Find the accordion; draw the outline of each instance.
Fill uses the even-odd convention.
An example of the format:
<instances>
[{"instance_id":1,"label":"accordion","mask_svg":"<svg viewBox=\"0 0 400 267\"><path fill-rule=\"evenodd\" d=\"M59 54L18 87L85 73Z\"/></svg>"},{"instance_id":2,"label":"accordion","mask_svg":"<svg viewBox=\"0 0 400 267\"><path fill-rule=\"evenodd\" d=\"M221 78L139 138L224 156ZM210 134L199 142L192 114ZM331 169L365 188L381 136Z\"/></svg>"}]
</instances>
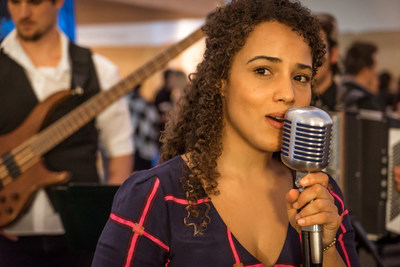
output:
<instances>
[{"instance_id":1,"label":"accordion","mask_svg":"<svg viewBox=\"0 0 400 267\"><path fill-rule=\"evenodd\" d=\"M335 179L343 191L346 204L351 216L361 224L371 240L384 236L388 231L400 234L400 192L396 190L393 178L393 171L395 166L400 166L400 120L386 116L381 112L365 110L345 111L330 113L333 122L330 163L325 170Z\"/></svg>"},{"instance_id":2,"label":"accordion","mask_svg":"<svg viewBox=\"0 0 400 267\"><path fill-rule=\"evenodd\" d=\"M395 168L397 169L396 171L398 172L400 168L400 128L391 127L389 130L389 163L388 184L388 195L386 209L386 228L387 230L395 233L400 234L400 193L397 189L394 180Z\"/></svg>"}]
</instances>

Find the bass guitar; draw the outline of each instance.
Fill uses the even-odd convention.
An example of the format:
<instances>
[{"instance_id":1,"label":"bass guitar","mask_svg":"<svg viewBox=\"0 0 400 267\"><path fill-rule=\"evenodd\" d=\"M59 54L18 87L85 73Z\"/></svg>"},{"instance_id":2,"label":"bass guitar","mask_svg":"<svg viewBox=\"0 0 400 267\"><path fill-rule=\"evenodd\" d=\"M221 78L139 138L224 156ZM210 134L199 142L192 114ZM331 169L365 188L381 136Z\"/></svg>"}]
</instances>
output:
<instances>
[{"instance_id":1,"label":"bass guitar","mask_svg":"<svg viewBox=\"0 0 400 267\"><path fill-rule=\"evenodd\" d=\"M0 137L0 228L6 226L15 221L38 189L52 185L66 182L70 179L67 171L55 172L48 170L44 165L42 156L74 133L93 119L102 111L157 71L162 69L168 62L203 36L203 32L199 29L187 37L168 48L122 80L108 90L102 91L91 98L46 128L41 131L41 126L49 113L60 101L73 94L73 90L58 92L36 106L22 124L13 131Z\"/></svg>"}]
</instances>

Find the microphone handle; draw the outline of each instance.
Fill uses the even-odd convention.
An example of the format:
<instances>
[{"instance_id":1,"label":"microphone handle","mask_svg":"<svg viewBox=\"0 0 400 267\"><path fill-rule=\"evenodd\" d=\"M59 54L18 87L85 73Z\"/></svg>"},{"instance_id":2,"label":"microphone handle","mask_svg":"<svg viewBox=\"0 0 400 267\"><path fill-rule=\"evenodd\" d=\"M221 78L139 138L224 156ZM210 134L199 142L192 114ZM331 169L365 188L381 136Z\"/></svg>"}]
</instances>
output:
<instances>
[{"instance_id":1,"label":"microphone handle","mask_svg":"<svg viewBox=\"0 0 400 267\"><path fill-rule=\"evenodd\" d=\"M310 226L305 226L301 227L302 247L303 267L322 267L323 252L322 235L322 227L319 225L314 225ZM296 179L295 183L301 193L305 188L300 185L300 180L309 173L306 172L296 172Z\"/></svg>"},{"instance_id":2,"label":"microphone handle","mask_svg":"<svg viewBox=\"0 0 400 267\"><path fill-rule=\"evenodd\" d=\"M322 239L321 241L319 240L322 236L320 232L314 232L306 231L302 230L301 234L302 238L302 251L303 263L303 267L322 267L322 247L319 245L322 244Z\"/></svg>"}]
</instances>

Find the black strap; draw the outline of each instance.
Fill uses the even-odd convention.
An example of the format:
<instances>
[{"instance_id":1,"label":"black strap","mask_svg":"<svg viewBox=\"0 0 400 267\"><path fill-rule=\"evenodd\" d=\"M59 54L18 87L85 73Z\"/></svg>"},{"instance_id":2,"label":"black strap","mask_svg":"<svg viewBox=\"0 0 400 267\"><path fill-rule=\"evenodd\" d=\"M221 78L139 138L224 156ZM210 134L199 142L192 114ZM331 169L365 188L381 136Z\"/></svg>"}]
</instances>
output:
<instances>
[{"instance_id":1,"label":"black strap","mask_svg":"<svg viewBox=\"0 0 400 267\"><path fill-rule=\"evenodd\" d=\"M73 89L78 86L85 90L85 89L90 72L89 67L92 65L88 63L91 62L91 54L90 50L76 45L70 41L69 48L70 58L72 62L71 89Z\"/></svg>"}]
</instances>

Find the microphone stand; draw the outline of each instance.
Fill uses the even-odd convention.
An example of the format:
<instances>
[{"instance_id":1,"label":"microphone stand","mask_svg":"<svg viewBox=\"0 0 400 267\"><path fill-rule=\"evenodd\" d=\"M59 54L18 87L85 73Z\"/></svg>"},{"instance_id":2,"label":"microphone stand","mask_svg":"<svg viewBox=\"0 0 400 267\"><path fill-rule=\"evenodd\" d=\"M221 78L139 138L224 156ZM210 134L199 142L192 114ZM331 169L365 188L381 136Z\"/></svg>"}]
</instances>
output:
<instances>
[{"instance_id":1,"label":"microphone stand","mask_svg":"<svg viewBox=\"0 0 400 267\"><path fill-rule=\"evenodd\" d=\"M301 229L302 256L303 262L303 267L322 267L323 255L322 232L322 227L319 225L313 225L311 226L302 226ZM301 193L305 188L300 185L300 180L309 173L305 172L302 172L296 171L296 179L295 183Z\"/></svg>"}]
</instances>

